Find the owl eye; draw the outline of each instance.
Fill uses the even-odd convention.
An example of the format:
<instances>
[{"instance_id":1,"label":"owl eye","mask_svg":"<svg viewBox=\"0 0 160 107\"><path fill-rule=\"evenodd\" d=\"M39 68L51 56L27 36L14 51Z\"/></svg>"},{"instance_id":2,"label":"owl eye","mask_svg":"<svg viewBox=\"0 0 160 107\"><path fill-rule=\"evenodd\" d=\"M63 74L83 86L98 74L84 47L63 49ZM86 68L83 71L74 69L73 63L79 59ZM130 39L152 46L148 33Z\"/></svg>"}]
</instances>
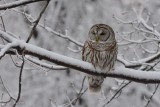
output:
<instances>
[{"instance_id":1,"label":"owl eye","mask_svg":"<svg viewBox=\"0 0 160 107\"><path fill-rule=\"evenodd\" d=\"M93 32L91 32L90 37L91 40L95 40L96 36L94 35L97 35Z\"/></svg>"},{"instance_id":2,"label":"owl eye","mask_svg":"<svg viewBox=\"0 0 160 107\"><path fill-rule=\"evenodd\" d=\"M97 33L93 32L91 33L94 35Z\"/></svg>"},{"instance_id":3,"label":"owl eye","mask_svg":"<svg viewBox=\"0 0 160 107\"><path fill-rule=\"evenodd\" d=\"M101 32L100 35L103 35L101 36L105 35L105 32Z\"/></svg>"}]
</instances>

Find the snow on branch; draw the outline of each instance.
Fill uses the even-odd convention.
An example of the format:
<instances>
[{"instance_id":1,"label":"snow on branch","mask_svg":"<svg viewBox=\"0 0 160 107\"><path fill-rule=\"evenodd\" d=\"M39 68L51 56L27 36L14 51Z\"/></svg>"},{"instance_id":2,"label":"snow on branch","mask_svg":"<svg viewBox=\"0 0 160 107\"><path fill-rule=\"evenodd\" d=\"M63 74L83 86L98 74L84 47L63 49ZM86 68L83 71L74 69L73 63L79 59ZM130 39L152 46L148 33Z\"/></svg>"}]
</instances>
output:
<instances>
[{"instance_id":1,"label":"snow on branch","mask_svg":"<svg viewBox=\"0 0 160 107\"><path fill-rule=\"evenodd\" d=\"M99 71L95 70L93 66L90 63L86 62L76 59L58 54L47 50L33 45L25 42L21 40L19 40L13 37L5 32L0 30L0 37L4 38L5 40L11 42L8 44L17 43L15 44L17 45L13 44L15 46L8 46L12 49L16 49L19 54L22 54L23 49L25 49L25 54L31 55L39 58L45 60L55 63L55 64L71 68L79 71L82 72L93 75L102 75L105 77L109 77L125 79L130 80L137 82L144 83L160 83L160 72L150 71L145 71L137 70L121 67L116 67L114 71L110 73L106 74L101 73L97 73L101 71ZM0 53L0 55L3 51L3 46L0 52ZM5 52L6 50L10 48L6 48ZM2 56L0 56L0 57L4 57Z\"/></svg>"},{"instance_id":2,"label":"snow on branch","mask_svg":"<svg viewBox=\"0 0 160 107\"><path fill-rule=\"evenodd\" d=\"M67 68L68 67L60 66L53 65L46 63L45 63L41 61L40 61L28 56L24 57L29 61L33 63L42 67L47 68L50 70L66 70Z\"/></svg>"},{"instance_id":3,"label":"snow on branch","mask_svg":"<svg viewBox=\"0 0 160 107\"><path fill-rule=\"evenodd\" d=\"M83 44L77 41L70 37L66 35L64 35L53 30L49 27L47 27L41 24L38 24L39 26L43 28L49 32L51 32L53 34L58 36L71 42L77 45L78 46L83 47Z\"/></svg>"},{"instance_id":4,"label":"snow on branch","mask_svg":"<svg viewBox=\"0 0 160 107\"><path fill-rule=\"evenodd\" d=\"M151 62L156 59L160 56L160 53L156 53L158 54L148 57L150 58L145 58L140 60L134 61L128 61L123 58L123 56L119 55L118 56L117 60L125 65L125 67L131 68L135 67L139 67L143 65L148 65L149 62ZM51 28L47 26L40 23L38 23L38 26L41 27L47 31L53 34L52 36L56 36L55 35L62 38L67 40L71 42L80 47L83 47L83 44L79 42L71 37L60 33L55 31ZM15 10L14 11L21 14L25 14L26 18L30 21L31 21L31 22L35 20L30 14L25 13L18 10L13 9ZM122 22L123 21L124 24L125 22L125 21L122 20L114 16L114 18ZM135 42L138 43L136 42L138 41L129 41L129 44L133 43L131 42ZM131 22L126 22L126 23L126 24L131 23L133 23L133 21L129 21ZM145 41L146 42L155 41L153 40L147 40L149 41ZM137 42L140 43L142 43L143 42L144 44L144 41L140 41L142 42ZM119 44L118 42L119 45L124 44L124 43ZM156 38L155 40L157 40Z\"/></svg>"},{"instance_id":5,"label":"snow on branch","mask_svg":"<svg viewBox=\"0 0 160 107\"><path fill-rule=\"evenodd\" d=\"M23 5L24 5L35 2L44 1L48 1L46 0L18 0L20 1L16 1L9 3L1 5L0 6L0 10L4 10L17 7Z\"/></svg>"}]
</instances>

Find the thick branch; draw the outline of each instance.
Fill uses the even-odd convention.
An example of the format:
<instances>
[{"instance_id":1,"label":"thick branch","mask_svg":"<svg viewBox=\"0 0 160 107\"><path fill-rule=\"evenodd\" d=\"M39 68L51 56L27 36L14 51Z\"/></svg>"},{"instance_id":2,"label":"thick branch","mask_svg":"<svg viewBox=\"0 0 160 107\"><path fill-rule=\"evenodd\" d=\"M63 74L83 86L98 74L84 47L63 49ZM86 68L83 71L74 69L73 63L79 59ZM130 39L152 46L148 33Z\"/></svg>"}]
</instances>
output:
<instances>
[{"instance_id":1,"label":"thick branch","mask_svg":"<svg viewBox=\"0 0 160 107\"><path fill-rule=\"evenodd\" d=\"M148 63L152 62L156 59L160 57L160 53L156 53L158 54L154 54L154 55L147 58L142 59L137 61L129 61L125 60L122 56L118 55L117 60L125 65L125 67L130 68L140 67L141 66L145 63L145 64ZM55 35L67 40L75 44L80 47L83 47L83 44L77 41L69 36L64 35L51 29L50 27L44 26L44 25L39 23L38 25L43 28L47 31L53 34L53 36ZM26 13L25 14L29 19L32 19L32 21L35 20L32 16ZM139 43L143 42L143 43L147 42L151 41L149 42L154 41L158 39L150 40L152 39L144 41L139 42L135 41L133 41ZM16 10L16 12L23 14L24 14L24 13L20 11ZM123 43L120 45L124 44L123 45L127 43ZM119 19L118 19L115 17L117 20L121 20ZM127 44L131 43L131 41L128 43Z\"/></svg>"},{"instance_id":2,"label":"thick branch","mask_svg":"<svg viewBox=\"0 0 160 107\"><path fill-rule=\"evenodd\" d=\"M90 63L86 62L76 59L61 55L47 50L30 44L23 42L25 41L18 40L14 38L8 34L2 31L0 31L1 37L5 39L10 39L7 41L13 42L17 42L18 46L14 47L21 55L23 48L25 48L25 54L31 55L39 58L42 59L52 62L59 65L71 68L79 71L82 72L93 75L101 75L105 77L111 77L124 79L131 80L136 82L145 83L160 83L160 72L148 71L149 72L144 71L131 69L122 67L116 67L114 72L108 73L109 74L99 73L102 71L95 70L93 66Z\"/></svg>"},{"instance_id":3,"label":"thick branch","mask_svg":"<svg viewBox=\"0 0 160 107\"><path fill-rule=\"evenodd\" d=\"M46 0L19 0L21 1L16 1L9 3L1 5L0 6L0 10L4 10L17 7L23 5L24 5L35 2L44 1L48 1Z\"/></svg>"}]
</instances>

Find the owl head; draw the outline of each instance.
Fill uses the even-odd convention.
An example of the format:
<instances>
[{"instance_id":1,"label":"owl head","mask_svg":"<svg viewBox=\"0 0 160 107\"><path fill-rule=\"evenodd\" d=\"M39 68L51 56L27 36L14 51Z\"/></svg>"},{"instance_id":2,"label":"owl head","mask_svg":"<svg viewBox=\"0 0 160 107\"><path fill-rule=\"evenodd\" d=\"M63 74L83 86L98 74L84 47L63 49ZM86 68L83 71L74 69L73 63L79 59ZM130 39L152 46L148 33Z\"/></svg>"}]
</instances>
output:
<instances>
[{"instance_id":1,"label":"owl head","mask_svg":"<svg viewBox=\"0 0 160 107\"><path fill-rule=\"evenodd\" d=\"M115 35L113 30L110 26L103 24L95 24L97 25L93 25L90 30L89 33L89 39L94 42L101 43L107 42L111 42L115 41Z\"/></svg>"}]
</instances>

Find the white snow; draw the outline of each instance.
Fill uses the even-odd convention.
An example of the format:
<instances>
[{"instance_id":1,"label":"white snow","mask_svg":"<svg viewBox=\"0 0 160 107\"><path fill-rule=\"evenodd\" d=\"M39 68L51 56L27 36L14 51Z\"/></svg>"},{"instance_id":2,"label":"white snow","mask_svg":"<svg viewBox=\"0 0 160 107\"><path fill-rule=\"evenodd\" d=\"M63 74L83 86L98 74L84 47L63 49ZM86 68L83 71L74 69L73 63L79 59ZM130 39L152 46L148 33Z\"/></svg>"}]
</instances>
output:
<instances>
[{"instance_id":1,"label":"white snow","mask_svg":"<svg viewBox=\"0 0 160 107\"><path fill-rule=\"evenodd\" d=\"M55 53L39 47L35 46L31 44L25 43L24 41L18 40L12 37L6 33L2 31L0 31L0 34L1 32L3 38L8 39L12 42L16 42L17 45L23 49L25 46L25 50L30 52L38 54L42 56L48 57L48 58L53 60L56 61L60 62L66 65L66 67L69 65L75 69L80 70L78 69L85 70L82 72L86 71L90 71L97 72L95 69L90 63L86 62L80 60L65 56ZM114 72L109 73L109 74L120 75L131 78L134 78L145 80L143 79L148 80L159 80L160 82L160 72L148 71L149 72L145 71L137 70L121 67L116 67ZM5 51L1 51L1 53L3 52ZM9 46L11 47L10 44ZM99 70L98 72L100 72Z\"/></svg>"}]
</instances>

